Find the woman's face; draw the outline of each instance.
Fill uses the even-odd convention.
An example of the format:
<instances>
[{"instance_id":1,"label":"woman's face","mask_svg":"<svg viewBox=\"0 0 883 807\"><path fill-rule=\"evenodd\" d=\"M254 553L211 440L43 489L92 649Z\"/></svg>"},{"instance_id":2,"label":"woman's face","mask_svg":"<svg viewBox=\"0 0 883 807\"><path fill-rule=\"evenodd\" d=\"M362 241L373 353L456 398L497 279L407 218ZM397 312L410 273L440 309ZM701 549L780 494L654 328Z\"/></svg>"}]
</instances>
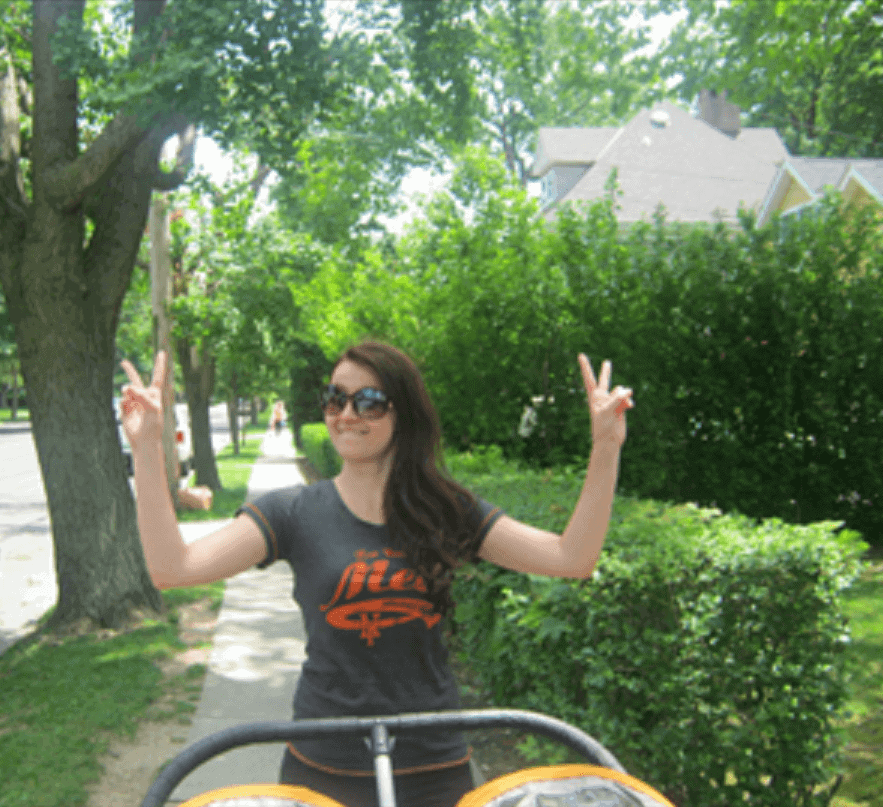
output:
<instances>
[{"instance_id":1,"label":"woman's face","mask_svg":"<svg viewBox=\"0 0 883 807\"><path fill-rule=\"evenodd\" d=\"M362 463L379 462L385 460L390 454L395 424L395 414L391 405L385 414L378 419L361 418L355 412L352 401L348 401L341 413L334 415L325 414L325 421L333 445L344 461ZM378 378L373 371L364 366L345 359L334 370L330 383L349 396L366 387L383 390Z\"/></svg>"}]
</instances>

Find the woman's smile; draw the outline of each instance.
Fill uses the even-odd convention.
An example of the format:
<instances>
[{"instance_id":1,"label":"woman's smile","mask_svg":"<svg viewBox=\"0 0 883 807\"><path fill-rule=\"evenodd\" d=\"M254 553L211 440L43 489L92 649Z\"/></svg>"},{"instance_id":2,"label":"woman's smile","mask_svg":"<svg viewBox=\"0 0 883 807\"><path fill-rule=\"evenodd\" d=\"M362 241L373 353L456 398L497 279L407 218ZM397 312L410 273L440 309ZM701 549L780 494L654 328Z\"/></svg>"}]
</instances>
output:
<instances>
[{"instance_id":1,"label":"woman's smile","mask_svg":"<svg viewBox=\"0 0 883 807\"><path fill-rule=\"evenodd\" d=\"M370 462L385 462L388 458L394 430L394 414L391 409L379 418L363 418L356 413L353 401L348 401L343 409L332 415L326 414L325 419L333 443L344 461L361 463ZM351 395L360 390L367 388L382 389L381 381L372 370L350 361L342 361L332 374L331 383L347 395Z\"/></svg>"}]
</instances>

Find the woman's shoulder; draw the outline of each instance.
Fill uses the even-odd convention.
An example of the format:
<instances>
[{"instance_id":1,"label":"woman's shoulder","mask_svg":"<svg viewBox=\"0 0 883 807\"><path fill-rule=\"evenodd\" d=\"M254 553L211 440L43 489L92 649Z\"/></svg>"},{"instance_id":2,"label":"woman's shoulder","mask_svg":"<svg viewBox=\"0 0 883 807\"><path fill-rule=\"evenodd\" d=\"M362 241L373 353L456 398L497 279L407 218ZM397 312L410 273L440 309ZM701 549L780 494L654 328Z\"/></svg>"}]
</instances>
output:
<instances>
[{"instance_id":1,"label":"woman's shoulder","mask_svg":"<svg viewBox=\"0 0 883 807\"><path fill-rule=\"evenodd\" d=\"M332 498L328 487L333 484L330 480L320 480L314 483L292 485L265 492L253 500L252 504L259 510L263 512L270 510L275 511L282 510L293 511L305 506L315 505Z\"/></svg>"}]
</instances>

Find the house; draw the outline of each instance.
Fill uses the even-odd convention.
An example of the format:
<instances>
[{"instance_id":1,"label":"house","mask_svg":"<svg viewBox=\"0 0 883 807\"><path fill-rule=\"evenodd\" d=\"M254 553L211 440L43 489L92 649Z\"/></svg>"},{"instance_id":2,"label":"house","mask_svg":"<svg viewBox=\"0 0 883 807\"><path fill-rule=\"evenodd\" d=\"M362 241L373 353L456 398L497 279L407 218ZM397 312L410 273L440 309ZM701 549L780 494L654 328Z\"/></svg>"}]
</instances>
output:
<instances>
[{"instance_id":1,"label":"house","mask_svg":"<svg viewBox=\"0 0 883 807\"><path fill-rule=\"evenodd\" d=\"M556 208L564 203L593 201L604 197L611 172L616 169L620 195L617 199L617 218L625 224L652 218L659 205L664 205L668 220L688 222L712 222L720 220L735 223L740 205L759 211L781 164L790 157L775 129L740 129L738 108L726 102L725 97L706 92L700 98L700 117L695 117L668 101L643 111L622 127L578 128L540 128L532 176L541 180L541 201L545 217L554 218Z\"/></svg>"},{"instance_id":2,"label":"house","mask_svg":"<svg viewBox=\"0 0 883 807\"><path fill-rule=\"evenodd\" d=\"M788 157L781 165L770 187L759 213L758 224L765 224L774 213L787 214L796 214L823 198L827 188L840 192L844 205L863 205L872 204L883 210L883 159L845 159Z\"/></svg>"}]
</instances>

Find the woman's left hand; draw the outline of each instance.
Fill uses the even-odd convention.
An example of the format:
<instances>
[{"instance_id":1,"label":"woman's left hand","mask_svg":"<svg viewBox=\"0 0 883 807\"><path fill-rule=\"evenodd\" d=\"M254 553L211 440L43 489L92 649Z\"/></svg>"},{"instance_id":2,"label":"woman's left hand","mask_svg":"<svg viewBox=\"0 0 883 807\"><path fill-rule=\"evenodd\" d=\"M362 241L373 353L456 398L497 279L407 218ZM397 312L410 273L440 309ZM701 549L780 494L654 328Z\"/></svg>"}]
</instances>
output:
<instances>
[{"instance_id":1,"label":"woman's left hand","mask_svg":"<svg viewBox=\"0 0 883 807\"><path fill-rule=\"evenodd\" d=\"M611 362L607 360L603 361L600 377L597 381L588 358L585 354L579 354L579 362L587 395L592 421L592 436L593 446L602 443L613 443L618 449L624 443L626 436L626 425L625 412L634 406L631 389L617 386L613 390L609 389L612 370Z\"/></svg>"}]
</instances>

